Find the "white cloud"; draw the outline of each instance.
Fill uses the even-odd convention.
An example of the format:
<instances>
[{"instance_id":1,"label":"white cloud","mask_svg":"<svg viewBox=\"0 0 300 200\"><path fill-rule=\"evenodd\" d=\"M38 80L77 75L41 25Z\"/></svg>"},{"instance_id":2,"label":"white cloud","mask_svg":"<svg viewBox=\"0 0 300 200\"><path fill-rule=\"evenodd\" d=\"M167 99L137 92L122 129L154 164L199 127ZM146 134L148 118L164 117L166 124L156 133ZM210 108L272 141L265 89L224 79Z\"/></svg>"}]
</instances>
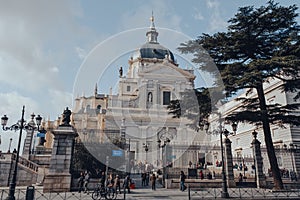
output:
<instances>
[{"instance_id":1,"label":"white cloud","mask_svg":"<svg viewBox=\"0 0 300 200\"><path fill-rule=\"evenodd\" d=\"M50 102L50 106L53 108L52 113L54 113L61 114L63 111L65 107L73 108L72 107L72 100L73 98L72 93L64 91L59 90L49 89L48 92L48 101ZM51 116L55 118L57 116Z\"/></svg>"},{"instance_id":2,"label":"white cloud","mask_svg":"<svg viewBox=\"0 0 300 200\"><path fill-rule=\"evenodd\" d=\"M25 109L26 111L25 116L29 116L32 112L37 111L39 107L37 102L33 99L29 97L23 96L20 94L16 92L10 92L6 93L0 93L0 103L1 101L0 114L1 116L5 114L10 117L10 123L13 123L17 121L21 118L21 115L22 105L25 105Z\"/></svg>"},{"instance_id":3,"label":"white cloud","mask_svg":"<svg viewBox=\"0 0 300 200\"><path fill-rule=\"evenodd\" d=\"M150 18L153 10L153 12L155 21L154 22L156 27L161 27L174 29L178 31L181 31L181 23L182 19L181 16L174 14L172 4L171 4L166 1L154 0L156 1L150 1L149 4L143 4L139 7L133 12L128 12L122 15L122 26L126 29L130 29L138 27L138 28L145 27L149 27L150 25Z\"/></svg>"},{"instance_id":4,"label":"white cloud","mask_svg":"<svg viewBox=\"0 0 300 200\"><path fill-rule=\"evenodd\" d=\"M77 17L82 16L82 11L79 5L78 1L51 1L46 3L42 1L34 0L29 1L21 1L19 2L5 1L1 3L0 12L0 57L2 58L0 62L0 69L2 72L0 75L0 83L10 85L17 89L24 89L34 91L40 90L44 87L57 87L57 83L59 78L58 69L52 66L62 65L60 63L66 61L66 56L70 56L70 53L66 53L72 44L81 33L85 34L86 28L82 27L75 21Z\"/></svg>"},{"instance_id":5,"label":"white cloud","mask_svg":"<svg viewBox=\"0 0 300 200\"><path fill-rule=\"evenodd\" d=\"M52 66L54 67L50 68L50 72L58 73L59 72L59 68L56 66Z\"/></svg>"},{"instance_id":6,"label":"white cloud","mask_svg":"<svg viewBox=\"0 0 300 200\"><path fill-rule=\"evenodd\" d=\"M219 2L218 2L215 0L207 0L206 2L208 9L210 9L209 29L212 32L219 31L227 26L227 23L221 15L222 12L221 11Z\"/></svg>"},{"instance_id":7,"label":"white cloud","mask_svg":"<svg viewBox=\"0 0 300 200\"><path fill-rule=\"evenodd\" d=\"M78 57L82 60L86 57L87 54L85 50L79 47L77 47L75 48L77 55L78 53Z\"/></svg>"},{"instance_id":8,"label":"white cloud","mask_svg":"<svg viewBox=\"0 0 300 200\"><path fill-rule=\"evenodd\" d=\"M195 9L194 19L199 20L200 20L200 21L204 19L204 17L199 9L195 8L194 11Z\"/></svg>"}]
</instances>

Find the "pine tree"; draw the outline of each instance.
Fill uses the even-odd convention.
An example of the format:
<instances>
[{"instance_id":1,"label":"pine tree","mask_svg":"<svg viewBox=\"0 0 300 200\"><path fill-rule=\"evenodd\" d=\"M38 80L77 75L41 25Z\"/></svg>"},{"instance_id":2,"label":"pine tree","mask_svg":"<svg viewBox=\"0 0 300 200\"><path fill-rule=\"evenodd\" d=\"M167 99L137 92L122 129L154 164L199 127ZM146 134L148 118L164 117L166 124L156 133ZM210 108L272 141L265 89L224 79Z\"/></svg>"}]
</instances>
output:
<instances>
[{"instance_id":1,"label":"pine tree","mask_svg":"<svg viewBox=\"0 0 300 200\"><path fill-rule=\"evenodd\" d=\"M270 0L266 5L256 8L252 6L243 7L239 8L237 13L233 18L228 21L229 25L226 32L219 32L212 35L204 34L195 39L182 44L178 49L183 53L190 53L194 55L193 62L198 64L201 70L211 73L216 79L215 86L220 87L223 83L225 89L226 97L230 97L235 95L242 90L246 90L246 94L256 92L256 97L250 98L248 94L245 98L236 99L242 104L241 110L231 114L227 119L237 121L252 123L263 128L264 137L274 181L274 189L283 189L283 185L273 145L270 127L271 123L279 125L290 124L300 125L300 118L292 112L299 107L300 85L300 28L296 22L297 12L297 6L293 5L285 7L279 5ZM295 102L286 105L274 104L270 105L266 102L263 84L268 82L273 79L280 80L282 91L293 93Z\"/></svg>"}]
</instances>

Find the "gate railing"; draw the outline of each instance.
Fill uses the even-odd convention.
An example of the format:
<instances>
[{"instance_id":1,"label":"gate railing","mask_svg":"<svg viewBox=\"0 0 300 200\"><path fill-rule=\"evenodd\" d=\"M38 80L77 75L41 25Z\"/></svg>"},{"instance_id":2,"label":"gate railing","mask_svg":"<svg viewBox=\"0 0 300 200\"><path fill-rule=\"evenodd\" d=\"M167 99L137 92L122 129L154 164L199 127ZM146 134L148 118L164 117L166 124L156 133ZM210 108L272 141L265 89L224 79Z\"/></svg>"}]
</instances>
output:
<instances>
[{"instance_id":1,"label":"gate railing","mask_svg":"<svg viewBox=\"0 0 300 200\"><path fill-rule=\"evenodd\" d=\"M275 191L269 189L249 188L228 188L228 191L230 198L239 199L300 199L300 189L294 189ZM198 199L219 199L221 196L222 188L198 188L196 189L188 187L188 198L189 200Z\"/></svg>"}]
</instances>

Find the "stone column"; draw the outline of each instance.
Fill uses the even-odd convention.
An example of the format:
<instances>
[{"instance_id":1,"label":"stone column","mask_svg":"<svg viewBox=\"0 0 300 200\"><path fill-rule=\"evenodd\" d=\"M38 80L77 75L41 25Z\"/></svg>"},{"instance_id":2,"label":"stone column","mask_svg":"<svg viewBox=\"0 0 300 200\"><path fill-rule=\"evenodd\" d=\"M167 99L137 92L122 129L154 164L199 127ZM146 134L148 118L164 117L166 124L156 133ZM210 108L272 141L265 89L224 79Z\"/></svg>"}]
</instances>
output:
<instances>
[{"instance_id":1,"label":"stone column","mask_svg":"<svg viewBox=\"0 0 300 200\"><path fill-rule=\"evenodd\" d=\"M52 152L49 169L49 173L46 176L44 182L43 192L65 192L70 191L71 185L71 175L70 170L71 166L74 147L75 137L78 135L74 128L69 124L70 122L71 111L67 108L63 114L63 121L62 119L63 124L59 125L57 129L53 131L54 138Z\"/></svg>"},{"instance_id":2,"label":"stone column","mask_svg":"<svg viewBox=\"0 0 300 200\"><path fill-rule=\"evenodd\" d=\"M225 159L225 164L227 179L227 183L228 187L235 187L236 185L234 179L233 167L232 156L231 143L232 143L229 138L226 137L225 140L225 154L224 161Z\"/></svg>"},{"instance_id":3,"label":"stone column","mask_svg":"<svg viewBox=\"0 0 300 200\"><path fill-rule=\"evenodd\" d=\"M251 144L252 144L253 150L253 154L255 161L255 165L256 175L255 179L256 179L257 188L262 188L266 187L266 178L263 172L263 160L261 154L260 144L261 144L257 139L257 134L258 134L255 130L252 134L254 138Z\"/></svg>"}]
</instances>

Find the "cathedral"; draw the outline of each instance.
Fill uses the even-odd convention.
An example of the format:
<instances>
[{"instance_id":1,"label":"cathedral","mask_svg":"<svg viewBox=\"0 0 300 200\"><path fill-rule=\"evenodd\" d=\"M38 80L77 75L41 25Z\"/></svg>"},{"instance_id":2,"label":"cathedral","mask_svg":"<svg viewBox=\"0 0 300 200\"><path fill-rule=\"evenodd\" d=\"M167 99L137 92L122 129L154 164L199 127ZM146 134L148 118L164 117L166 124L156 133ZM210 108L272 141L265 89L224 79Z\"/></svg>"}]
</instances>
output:
<instances>
[{"instance_id":1,"label":"cathedral","mask_svg":"<svg viewBox=\"0 0 300 200\"><path fill-rule=\"evenodd\" d=\"M171 100L180 99L180 93L188 89L193 89L196 77L193 70L180 68L172 52L158 42L158 33L154 24L154 16L150 18L151 23L149 29L146 33L146 43L137 48L128 61L128 71L123 73L123 68L116 69L117 74L119 75L118 88L117 94L99 94L96 84L94 95L87 97L83 96L75 99L75 104L73 110L73 119L81 140L86 146L91 153L103 163L107 162L108 155L111 167L122 169L121 161L123 156L124 161L137 163L142 162L151 164L155 167L159 167L170 165L177 167L188 166L188 163L196 163L200 160L204 163L205 158L203 152L199 151L201 145L205 140L205 134L201 134L185 126L190 122L186 119L180 118L174 118L168 111L167 107Z\"/></svg>"}]
</instances>

